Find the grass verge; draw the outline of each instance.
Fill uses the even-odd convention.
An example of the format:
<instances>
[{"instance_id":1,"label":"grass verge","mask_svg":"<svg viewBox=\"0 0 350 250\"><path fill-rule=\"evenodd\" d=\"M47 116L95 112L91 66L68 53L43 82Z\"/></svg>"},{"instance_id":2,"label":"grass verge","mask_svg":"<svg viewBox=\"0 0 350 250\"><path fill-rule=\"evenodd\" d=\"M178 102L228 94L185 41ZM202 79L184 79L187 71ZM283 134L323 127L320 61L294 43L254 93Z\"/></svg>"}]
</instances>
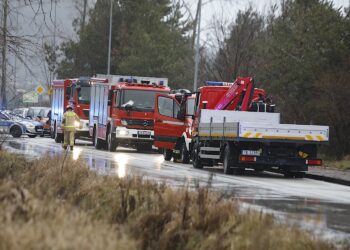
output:
<instances>
[{"instance_id":1,"label":"grass verge","mask_svg":"<svg viewBox=\"0 0 350 250\"><path fill-rule=\"evenodd\" d=\"M337 169L342 170L350 170L350 155L346 155L342 160L325 160L323 164L324 167L329 168Z\"/></svg>"},{"instance_id":2,"label":"grass verge","mask_svg":"<svg viewBox=\"0 0 350 250\"><path fill-rule=\"evenodd\" d=\"M62 157L45 157L36 161L28 161L20 157L0 151L0 249L166 249L335 249L332 243L317 239L302 230L275 222L272 216L250 211L241 212L235 200L227 200L218 194L209 192L207 188L199 188L193 192L185 188L175 191L162 184L153 183L139 178L124 179L108 176L99 176L92 172L83 163L74 161L68 158L62 170Z\"/></svg>"}]
</instances>

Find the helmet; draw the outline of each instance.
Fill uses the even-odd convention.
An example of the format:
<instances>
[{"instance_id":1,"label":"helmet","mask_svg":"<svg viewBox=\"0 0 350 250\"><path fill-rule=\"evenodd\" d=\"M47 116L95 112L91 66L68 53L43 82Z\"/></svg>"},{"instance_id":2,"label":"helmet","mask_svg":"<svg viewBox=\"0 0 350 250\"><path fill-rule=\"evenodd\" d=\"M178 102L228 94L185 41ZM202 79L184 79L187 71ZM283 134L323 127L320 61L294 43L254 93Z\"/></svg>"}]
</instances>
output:
<instances>
[{"instance_id":1,"label":"helmet","mask_svg":"<svg viewBox=\"0 0 350 250\"><path fill-rule=\"evenodd\" d=\"M70 109L73 110L73 107L71 105L67 105L66 108L66 110Z\"/></svg>"}]
</instances>

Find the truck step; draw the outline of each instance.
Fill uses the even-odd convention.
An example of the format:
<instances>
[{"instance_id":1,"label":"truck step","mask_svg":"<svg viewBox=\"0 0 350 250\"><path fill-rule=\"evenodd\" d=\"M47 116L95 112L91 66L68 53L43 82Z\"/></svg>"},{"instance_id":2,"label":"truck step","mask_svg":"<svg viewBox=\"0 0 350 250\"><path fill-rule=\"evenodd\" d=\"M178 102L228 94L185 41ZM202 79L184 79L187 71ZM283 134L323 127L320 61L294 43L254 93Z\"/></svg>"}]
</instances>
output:
<instances>
[{"instance_id":1,"label":"truck step","mask_svg":"<svg viewBox=\"0 0 350 250\"><path fill-rule=\"evenodd\" d=\"M211 151L220 152L220 148L218 147L201 147L200 150L203 151Z\"/></svg>"},{"instance_id":2,"label":"truck step","mask_svg":"<svg viewBox=\"0 0 350 250\"><path fill-rule=\"evenodd\" d=\"M214 159L219 160L220 159L220 155L216 155L204 154L201 153L199 154L200 158L205 159Z\"/></svg>"}]
</instances>

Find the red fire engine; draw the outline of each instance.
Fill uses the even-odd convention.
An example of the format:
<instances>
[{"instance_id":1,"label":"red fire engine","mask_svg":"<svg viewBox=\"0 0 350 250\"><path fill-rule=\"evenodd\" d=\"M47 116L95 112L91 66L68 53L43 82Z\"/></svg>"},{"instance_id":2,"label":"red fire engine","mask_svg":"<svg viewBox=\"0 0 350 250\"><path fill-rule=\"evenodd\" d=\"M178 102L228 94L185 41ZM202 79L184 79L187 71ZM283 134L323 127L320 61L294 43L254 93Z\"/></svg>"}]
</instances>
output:
<instances>
[{"instance_id":1,"label":"red fire engine","mask_svg":"<svg viewBox=\"0 0 350 250\"><path fill-rule=\"evenodd\" d=\"M88 124L90 105L90 92L92 82L99 82L105 84L109 83L107 79L92 78L84 77L80 78L60 80L54 80L52 84L53 91L52 100L51 132L51 137L58 143L63 142L63 132L61 126L63 115L65 111L65 107L69 104L73 107L74 111L79 117L81 121L77 126L76 138L81 137L89 137Z\"/></svg>"},{"instance_id":2,"label":"red fire engine","mask_svg":"<svg viewBox=\"0 0 350 250\"><path fill-rule=\"evenodd\" d=\"M153 130L154 118L154 102L156 93L169 93L171 89L167 88L168 80L164 78L137 77L121 76L109 76L110 84L93 83L91 90L91 105L89 121L89 130L94 144L97 149L107 149L110 151L115 151L118 145L122 145L135 148L139 151L147 151L152 149L154 134Z\"/></svg>"}]
</instances>

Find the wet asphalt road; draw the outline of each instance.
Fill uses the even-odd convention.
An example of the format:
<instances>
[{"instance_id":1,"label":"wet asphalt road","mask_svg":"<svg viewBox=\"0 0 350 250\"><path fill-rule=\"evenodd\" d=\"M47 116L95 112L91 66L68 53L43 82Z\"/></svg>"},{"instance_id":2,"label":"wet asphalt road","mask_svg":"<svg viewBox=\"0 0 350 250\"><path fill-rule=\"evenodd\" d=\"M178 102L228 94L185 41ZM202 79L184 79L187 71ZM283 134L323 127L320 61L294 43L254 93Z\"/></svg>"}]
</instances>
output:
<instances>
[{"instance_id":1,"label":"wet asphalt road","mask_svg":"<svg viewBox=\"0 0 350 250\"><path fill-rule=\"evenodd\" d=\"M116 153L97 150L88 142L78 140L74 150L70 155L74 159L84 159L92 169L102 174L110 174L124 177L137 175L145 178L167 183L175 187L203 185L207 185L208 181L212 176L211 189L223 192L229 197L240 199L243 208L253 208L274 214L279 220L298 225L311 231L317 235L333 240L346 239L350 241L350 187L308 179L286 179L281 175L270 173L257 173L249 170L244 176L230 176L223 174L221 168L206 168L202 170L195 169L189 164L181 164L164 161L163 156L156 153L139 153L132 149L119 147ZM6 150L24 155L29 158L38 158L46 154L51 155L64 153L61 145L48 138L37 138L33 139L25 138L11 139L3 146Z\"/></svg>"}]
</instances>

